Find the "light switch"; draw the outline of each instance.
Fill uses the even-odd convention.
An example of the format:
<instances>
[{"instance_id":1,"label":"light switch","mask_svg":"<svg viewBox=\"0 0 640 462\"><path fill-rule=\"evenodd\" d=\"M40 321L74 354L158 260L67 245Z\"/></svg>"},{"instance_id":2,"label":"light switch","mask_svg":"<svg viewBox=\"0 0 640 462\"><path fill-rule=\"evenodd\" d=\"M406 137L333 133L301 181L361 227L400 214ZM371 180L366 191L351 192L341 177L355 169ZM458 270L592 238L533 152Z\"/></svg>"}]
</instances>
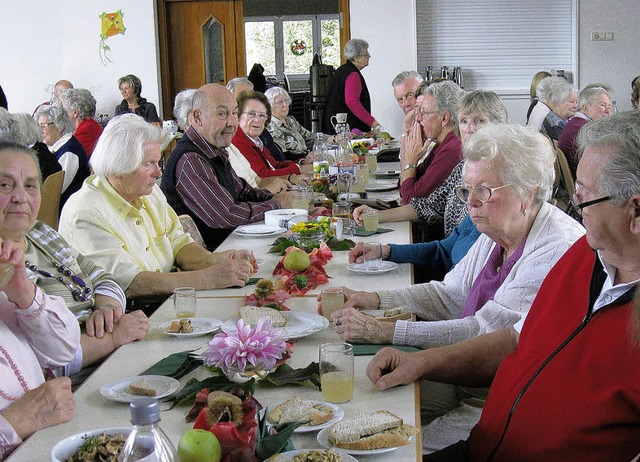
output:
<instances>
[{"instance_id":1,"label":"light switch","mask_svg":"<svg viewBox=\"0 0 640 462\"><path fill-rule=\"evenodd\" d=\"M614 32L592 32L591 35L591 41L613 41L614 39Z\"/></svg>"}]
</instances>

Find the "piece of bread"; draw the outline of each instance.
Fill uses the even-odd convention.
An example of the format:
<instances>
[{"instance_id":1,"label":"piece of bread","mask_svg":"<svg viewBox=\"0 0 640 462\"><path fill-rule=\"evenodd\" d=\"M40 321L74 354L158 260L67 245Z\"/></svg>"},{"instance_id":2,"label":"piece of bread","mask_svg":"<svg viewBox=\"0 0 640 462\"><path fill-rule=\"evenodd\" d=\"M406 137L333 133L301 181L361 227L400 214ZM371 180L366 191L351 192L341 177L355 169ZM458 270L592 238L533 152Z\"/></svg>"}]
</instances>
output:
<instances>
[{"instance_id":1,"label":"piece of bread","mask_svg":"<svg viewBox=\"0 0 640 462\"><path fill-rule=\"evenodd\" d=\"M129 385L129 391L131 394L143 396L157 396L157 390L153 387L146 383L144 379L142 378L134 382Z\"/></svg>"},{"instance_id":2,"label":"piece of bread","mask_svg":"<svg viewBox=\"0 0 640 462\"><path fill-rule=\"evenodd\" d=\"M391 412L382 410L369 414L355 414L333 425L328 431L328 439L335 447L354 450L368 450L401 446L409 444L409 437L418 433L418 428L403 423L402 419Z\"/></svg>"},{"instance_id":3,"label":"piece of bread","mask_svg":"<svg viewBox=\"0 0 640 462\"><path fill-rule=\"evenodd\" d=\"M268 307L245 306L240 309L239 316L246 323L247 323L253 327L256 326L259 320L264 317L269 317L271 320L272 327L283 327L287 325L287 318L282 312Z\"/></svg>"},{"instance_id":4,"label":"piece of bread","mask_svg":"<svg viewBox=\"0 0 640 462\"><path fill-rule=\"evenodd\" d=\"M167 332L172 333L179 333L181 329L181 325L179 321L172 321L170 325L168 326L167 331Z\"/></svg>"},{"instance_id":5,"label":"piece of bread","mask_svg":"<svg viewBox=\"0 0 640 462\"><path fill-rule=\"evenodd\" d=\"M334 415L332 408L323 404L303 400L296 395L275 407L267 416L267 421L274 425L292 422L301 422L310 421L307 425L313 426L320 425L332 419Z\"/></svg>"},{"instance_id":6,"label":"piece of bread","mask_svg":"<svg viewBox=\"0 0 640 462\"><path fill-rule=\"evenodd\" d=\"M180 333L192 333L193 331L193 327L190 319L182 319L179 321L180 325Z\"/></svg>"}]
</instances>

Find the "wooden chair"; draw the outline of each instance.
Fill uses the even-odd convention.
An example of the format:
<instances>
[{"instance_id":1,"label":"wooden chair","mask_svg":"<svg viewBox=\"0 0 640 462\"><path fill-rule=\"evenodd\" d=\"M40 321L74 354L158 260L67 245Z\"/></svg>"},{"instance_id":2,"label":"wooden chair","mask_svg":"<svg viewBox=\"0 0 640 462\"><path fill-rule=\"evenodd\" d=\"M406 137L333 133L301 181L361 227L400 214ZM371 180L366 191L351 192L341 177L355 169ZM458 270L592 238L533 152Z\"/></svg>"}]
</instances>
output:
<instances>
[{"instance_id":1,"label":"wooden chair","mask_svg":"<svg viewBox=\"0 0 640 462\"><path fill-rule=\"evenodd\" d=\"M42 195L41 203L37 219L57 230L58 229L60 209L60 203L61 195L65 172L63 171L59 171L48 176L45 180L42 189Z\"/></svg>"},{"instance_id":2,"label":"wooden chair","mask_svg":"<svg viewBox=\"0 0 640 462\"><path fill-rule=\"evenodd\" d=\"M555 197L558 201L558 206L565 210L566 213L572 214L572 208L571 199L575 192L575 181L569 167L568 162L564 153L562 150L556 147L555 151L556 155L556 172L559 172L559 185L558 192Z\"/></svg>"}]
</instances>

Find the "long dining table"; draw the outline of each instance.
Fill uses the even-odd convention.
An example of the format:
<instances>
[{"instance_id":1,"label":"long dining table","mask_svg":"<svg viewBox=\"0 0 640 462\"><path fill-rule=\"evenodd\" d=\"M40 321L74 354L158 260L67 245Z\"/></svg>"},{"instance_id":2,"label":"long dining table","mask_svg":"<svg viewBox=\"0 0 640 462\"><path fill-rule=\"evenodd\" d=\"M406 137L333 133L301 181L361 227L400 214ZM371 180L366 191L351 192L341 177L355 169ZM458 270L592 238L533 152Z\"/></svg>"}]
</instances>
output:
<instances>
[{"instance_id":1,"label":"long dining table","mask_svg":"<svg viewBox=\"0 0 640 462\"><path fill-rule=\"evenodd\" d=\"M168 299L150 318L150 329L145 339L123 346L114 352L74 393L77 406L74 418L69 422L41 430L26 440L10 457L10 461L35 461L50 460L50 451L57 442L71 435L94 429L129 426L129 412L127 404L110 400L101 395L100 387L105 384L137 375L172 353L205 348L213 334L191 337L176 337L165 334L158 328L161 324L175 318L172 299ZM420 427L419 387L415 384L397 387L383 392L377 390L364 374L371 356L355 356L355 392L351 401L339 405L347 416L355 412L369 412L386 409L398 414L406 423ZM346 251L336 251L325 267L330 279L329 286L344 286L358 290L389 289L410 285L412 281L411 264L401 264L394 271L377 275L363 275L347 270L348 257ZM197 292L197 316L225 321L234 318L243 304L243 297L255 291L255 285L241 287ZM269 277L281 256L268 252L274 237L247 238L232 234L218 250L237 249L251 249L262 263L255 277ZM301 368L318 361L318 348L323 343L341 341L330 325L325 329L294 341L292 353L288 363L291 367ZM262 386L257 383L254 396L263 406L271 408L295 394L309 400L323 400L319 390L299 385L272 387ZM176 447L182 434L193 425L185 421L189 406L177 406L171 409L167 402L161 405L161 426ZM407 222L381 224L392 232L365 237L354 237L354 241L372 241L406 243L411 241L411 225ZM408 461L421 460L421 442L419 434L409 444L389 453L365 456L366 460L389 460ZM315 314L317 310L316 297L322 286L301 297L293 297L285 303L291 310ZM320 448L315 433L297 433L292 436L292 442L297 449ZM181 386L191 377L204 378L210 373L204 368L200 368L180 379Z\"/></svg>"}]
</instances>

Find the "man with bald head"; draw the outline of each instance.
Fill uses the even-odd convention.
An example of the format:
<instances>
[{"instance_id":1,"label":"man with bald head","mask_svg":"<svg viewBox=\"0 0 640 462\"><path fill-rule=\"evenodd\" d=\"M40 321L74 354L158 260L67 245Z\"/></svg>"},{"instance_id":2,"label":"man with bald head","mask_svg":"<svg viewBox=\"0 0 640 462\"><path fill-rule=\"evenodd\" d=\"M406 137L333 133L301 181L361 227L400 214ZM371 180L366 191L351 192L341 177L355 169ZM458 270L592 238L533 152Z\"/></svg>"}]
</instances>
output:
<instances>
[{"instance_id":1,"label":"man with bald head","mask_svg":"<svg viewBox=\"0 0 640 462\"><path fill-rule=\"evenodd\" d=\"M161 187L171 205L178 214L189 214L195 221L209 249L214 250L230 233L235 227L264 220L264 213L269 210L291 207L292 193L284 192L275 195L266 190L254 188L238 177L230 165L227 150L238 125L238 105L232 93L220 84L206 84L193 95L193 112L190 126L169 156L162 180Z\"/></svg>"}]
</instances>

